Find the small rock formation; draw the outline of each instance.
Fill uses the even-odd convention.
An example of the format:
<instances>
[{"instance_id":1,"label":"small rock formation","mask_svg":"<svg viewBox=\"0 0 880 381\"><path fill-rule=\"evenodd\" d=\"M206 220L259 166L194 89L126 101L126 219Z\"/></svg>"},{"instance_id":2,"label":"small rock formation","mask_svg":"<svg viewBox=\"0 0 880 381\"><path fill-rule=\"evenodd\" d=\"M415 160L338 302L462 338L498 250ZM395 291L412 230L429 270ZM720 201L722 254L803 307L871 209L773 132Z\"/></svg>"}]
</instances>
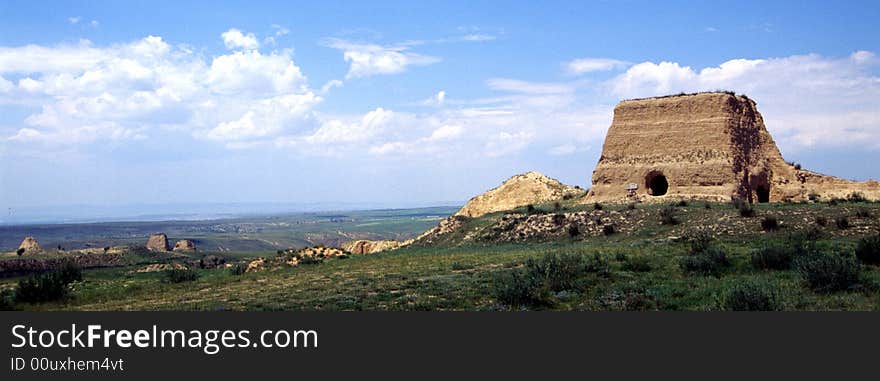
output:
<instances>
[{"instance_id":1,"label":"small rock formation","mask_svg":"<svg viewBox=\"0 0 880 381\"><path fill-rule=\"evenodd\" d=\"M614 118L606 136L601 156L592 176L592 186L585 202L667 201L671 199L689 198L722 201L738 198L754 202L800 201L818 197L826 200L835 197L846 197L855 192L869 199L880 199L880 185L877 181L855 182L807 171L785 162L778 148L766 128L753 100L727 92L713 92L622 101L614 110Z\"/></svg>"},{"instance_id":2,"label":"small rock formation","mask_svg":"<svg viewBox=\"0 0 880 381\"><path fill-rule=\"evenodd\" d=\"M583 192L573 187L565 185L554 179L549 178L537 172L528 172L510 178L497 187L473 198L454 215L469 217L478 217L493 212L509 210L526 205L546 202L576 196Z\"/></svg>"},{"instance_id":3,"label":"small rock formation","mask_svg":"<svg viewBox=\"0 0 880 381\"><path fill-rule=\"evenodd\" d=\"M186 239L180 240L176 242L172 250L176 252L193 252L197 251L196 245L193 241Z\"/></svg>"},{"instance_id":4,"label":"small rock formation","mask_svg":"<svg viewBox=\"0 0 880 381\"><path fill-rule=\"evenodd\" d=\"M168 270L177 269L186 269L187 267L181 264L177 263L172 263L168 264L164 263L158 264L150 264L142 268L135 270L134 273L144 273L164 271Z\"/></svg>"},{"instance_id":5,"label":"small rock formation","mask_svg":"<svg viewBox=\"0 0 880 381\"><path fill-rule=\"evenodd\" d=\"M263 258L258 258L258 259L250 261L248 264L245 271L246 273L260 271L264 270L266 268L267 260Z\"/></svg>"},{"instance_id":6,"label":"small rock formation","mask_svg":"<svg viewBox=\"0 0 880 381\"><path fill-rule=\"evenodd\" d=\"M30 236L24 238L20 245L18 250L21 251L23 250L23 254L33 254L38 253L42 251L42 249L35 238Z\"/></svg>"},{"instance_id":7,"label":"small rock formation","mask_svg":"<svg viewBox=\"0 0 880 381\"><path fill-rule=\"evenodd\" d=\"M156 234L151 234L146 245L146 248L151 251L169 251L170 249L168 241L166 234L162 233L154 233Z\"/></svg>"},{"instance_id":8,"label":"small rock formation","mask_svg":"<svg viewBox=\"0 0 880 381\"><path fill-rule=\"evenodd\" d=\"M342 244L342 249L353 254L371 254L383 251L396 249L401 246L402 242L394 240L380 240L376 241L370 240L354 240Z\"/></svg>"},{"instance_id":9,"label":"small rock formation","mask_svg":"<svg viewBox=\"0 0 880 381\"><path fill-rule=\"evenodd\" d=\"M318 247L308 247L301 249L296 252L296 257L330 258L346 255L346 252L341 249L332 247L316 246Z\"/></svg>"}]
</instances>

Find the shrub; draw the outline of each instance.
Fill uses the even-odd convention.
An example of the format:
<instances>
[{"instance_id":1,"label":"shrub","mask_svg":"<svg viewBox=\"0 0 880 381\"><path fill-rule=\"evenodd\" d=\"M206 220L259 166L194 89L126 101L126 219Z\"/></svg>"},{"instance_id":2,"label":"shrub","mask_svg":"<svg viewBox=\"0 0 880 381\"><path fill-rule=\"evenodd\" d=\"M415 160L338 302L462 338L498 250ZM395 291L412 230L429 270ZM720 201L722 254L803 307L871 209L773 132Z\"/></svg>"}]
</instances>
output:
<instances>
[{"instance_id":1,"label":"shrub","mask_svg":"<svg viewBox=\"0 0 880 381\"><path fill-rule=\"evenodd\" d=\"M535 208L534 205L530 204L529 203L526 207L526 209L527 213L531 213L535 212Z\"/></svg>"},{"instance_id":2,"label":"shrub","mask_svg":"<svg viewBox=\"0 0 880 381\"><path fill-rule=\"evenodd\" d=\"M536 280L529 277L525 272L515 270L502 273L496 276L494 280L494 288L493 292L496 299L502 303L511 306L520 306L529 305L547 301L547 296L541 294Z\"/></svg>"},{"instance_id":3,"label":"shrub","mask_svg":"<svg viewBox=\"0 0 880 381\"><path fill-rule=\"evenodd\" d=\"M741 217L752 218L750 217L755 217L756 214L751 204L743 202L740 206L738 210Z\"/></svg>"},{"instance_id":4,"label":"shrub","mask_svg":"<svg viewBox=\"0 0 880 381\"><path fill-rule=\"evenodd\" d=\"M709 202L705 202L704 205L704 209L707 209L708 210L712 208L711 204Z\"/></svg>"},{"instance_id":5,"label":"shrub","mask_svg":"<svg viewBox=\"0 0 880 381\"><path fill-rule=\"evenodd\" d=\"M653 268L651 264L649 259L645 256L631 256L633 257L624 256L622 263L621 269L625 271L636 272L650 272Z\"/></svg>"},{"instance_id":6,"label":"shrub","mask_svg":"<svg viewBox=\"0 0 880 381\"><path fill-rule=\"evenodd\" d=\"M612 224L608 224L603 226L603 234L607 236L608 236L612 235L616 233L615 228L616 227Z\"/></svg>"},{"instance_id":7,"label":"shrub","mask_svg":"<svg viewBox=\"0 0 880 381\"><path fill-rule=\"evenodd\" d=\"M814 202L818 202L820 195L814 191L812 191L807 196L809 201Z\"/></svg>"},{"instance_id":8,"label":"shrub","mask_svg":"<svg viewBox=\"0 0 880 381\"><path fill-rule=\"evenodd\" d=\"M816 224L820 226L826 226L827 224L827 218L824 216L817 216L815 220Z\"/></svg>"},{"instance_id":9,"label":"shrub","mask_svg":"<svg viewBox=\"0 0 880 381\"><path fill-rule=\"evenodd\" d=\"M467 264L466 264L459 262L455 262L451 264L451 269L455 271L460 271L472 269L475 266Z\"/></svg>"},{"instance_id":10,"label":"shrub","mask_svg":"<svg viewBox=\"0 0 880 381\"><path fill-rule=\"evenodd\" d=\"M795 269L811 290L818 292L830 292L846 290L858 284L860 280L860 266L856 258L816 250L812 250L794 259Z\"/></svg>"},{"instance_id":11,"label":"shrub","mask_svg":"<svg viewBox=\"0 0 880 381\"><path fill-rule=\"evenodd\" d=\"M557 213L553 215L552 219L554 224L558 226L559 226L563 225L566 219L565 215L560 213Z\"/></svg>"},{"instance_id":12,"label":"shrub","mask_svg":"<svg viewBox=\"0 0 880 381\"><path fill-rule=\"evenodd\" d=\"M237 263L232 265L229 269L230 274L234 276L236 276L243 275L246 271L247 266L241 263Z\"/></svg>"},{"instance_id":13,"label":"shrub","mask_svg":"<svg viewBox=\"0 0 880 381\"><path fill-rule=\"evenodd\" d=\"M726 310L735 311L776 311L781 310L781 303L777 294L772 285L764 282L756 282L746 282L734 285L728 292L724 302L724 306Z\"/></svg>"},{"instance_id":14,"label":"shrub","mask_svg":"<svg viewBox=\"0 0 880 381\"><path fill-rule=\"evenodd\" d=\"M560 211L562 208L562 206L560 202L557 201L553 204L555 212L556 211Z\"/></svg>"},{"instance_id":15,"label":"shrub","mask_svg":"<svg viewBox=\"0 0 880 381\"><path fill-rule=\"evenodd\" d=\"M857 245L855 253L857 258L863 263L875 265L880 265L880 235L863 238L857 243Z\"/></svg>"},{"instance_id":16,"label":"shrub","mask_svg":"<svg viewBox=\"0 0 880 381\"><path fill-rule=\"evenodd\" d=\"M660 214L661 224L666 225L676 225L681 222L677 219L675 207L670 206L666 206L660 210Z\"/></svg>"},{"instance_id":17,"label":"shrub","mask_svg":"<svg viewBox=\"0 0 880 381\"><path fill-rule=\"evenodd\" d=\"M850 225L848 218L843 216L835 219L835 223L838 228L841 229L847 229L851 226Z\"/></svg>"},{"instance_id":18,"label":"shrub","mask_svg":"<svg viewBox=\"0 0 880 381\"><path fill-rule=\"evenodd\" d=\"M856 212L856 217L863 218L871 218L872 216L871 212L868 209L864 208L859 208Z\"/></svg>"},{"instance_id":19,"label":"shrub","mask_svg":"<svg viewBox=\"0 0 880 381\"><path fill-rule=\"evenodd\" d=\"M630 203L627 205L627 209L630 210L635 210L636 208L636 204L634 203Z\"/></svg>"},{"instance_id":20,"label":"shrub","mask_svg":"<svg viewBox=\"0 0 880 381\"><path fill-rule=\"evenodd\" d=\"M714 239L712 235L708 231L704 230L700 230L689 234L688 238L688 242L690 246L688 254L691 255L697 254L706 251L712 247L714 243Z\"/></svg>"},{"instance_id":21,"label":"shrub","mask_svg":"<svg viewBox=\"0 0 880 381\"><path fill-rule=\"evenodd\" d=\"M15 291L15 300L19 302L32 303L51 301L66 298L68 295L68 285L73 282L82 280L82 274L80 268L71 262L65 262L58 268L50 272L37 275L33 275L20 281Z\"/></svg>"},{"instance_id":22,"label":"shrub","mask_svg":"<svg viewBox=\"0 0 880 381\"><path fill-rule=\"evenodd\" d=\"M801 170L802 166L800 163L795 163L794 165L794 169L799 170Z\"/></svg>"},{"instance_id":23,"label":"shrub","mask_svg":"<svg viewBox=\"0 0 880 381\"><path fill-rule=\"evenodd\" d=\"M608 272L608 264L597 254L590 258L581 254L573 253L557 254L553 253L539 258L529 258L523 268L500 274L494 281L494 295L500 302L512 306L541 305L552 305L554 301L553 293L571 290L583 290L588 285L586 275L590 273L597 273L602 274Z\"/></svg>"},{"instance_id":24,"label":"shrub","mask_svg":"<svg viewBox=\"0 0 880 381\"><path fill-rule=\"evenodd\" d=\"M570 237L575 237L581 234L577 225L570 225L568 229L568 233Z\"/></svg>"},{"instance_id":25,"label":"shrub","mask_svg":"<svg viewBox=\"0 0 880 381\"><path fill-rule=\"evenodd\" d=\"M674 205L681 207L686 207L688 206L688 202L685 200L680 200Z\"/></svg>"},{"instance_id":26,"label":"shrub","mask_svg":"<svg viewBox=\"0 0 880 381\"><path fill-rule=\"evenodd\" d=\"M852 202L866 202L867 200L864 195L860 192L854 192L850 194L849 194L847 198L847 201Z\"/></svg>"},{"instance_id":27,"label":"shrub","mask_svg":"<svg viewBox=\"0 0 880 381\"><path fill-rule=\"evenodd\" d=\"M805 230L801 233L804 239L810 241L816 241L822 238L824 234L820 228L816 226L810 226Z\"/></svg>"},{"instance_id":28,"label":"shrub","mask_svg":"<svg viewBox=\"0 0 880 381\"><path fill-rule=\"evenodd\" d=\"M771 246L767 246L752 252L751 259L751 263L754 268L760 269L786 270L791 268L794 252L791 248L781 245L775 245Z\"/></svg>"},{"instance_id":29,"label":"shrub","mask_svg":"<svg viewBox=\"0 0 880 381\"><path fill-rule=\"evenodd\" d=\"M0 311L13 311L15 308L15 294L13 290L6 289L0 292Z\"/></svg>"},{"instance_id":30,"label":"shrub","mask_svg":"<svg viewBox=\"0 0 880 381\"><path fill-rule=\"evenodd\" d=\"M181 283L185 282L194 281L198 279L198 273L191 269L171 269L165 271L165 280L170 283Z\"/></svg>"},{"instance_id":31,"label":"shrub","mask_svg":"<svg viewBox=\"0 0 880 381\"><path fill-rule=\"evenodd\" d=\"M714 240L710 233L706 231L698 231L689 238L690 247L688 255L681 257L678 264L685 274L698 274L719 276L730 264L725 252L723 249L715 245Z\"/></svg>"},{"instance_id":32,"label":"shrub","mask_svg":"<svg viewBox=\"0 0 880 381\"><path fill-rule=\"evenodd\" d=\"M679 266L685 274L694 274L718 276L731 265L723 249L713 245L711 248L701 252L681 257L679 261Z\"/></svg>"},{"instance_id":33,"label":"shrub","mask_svg":"<svg viewBox=\"0 0 880 381\"><path fill-rule=\"evenodd\" d=\"M26 250L23 248L19 248L16 252L17 255L19 256L23 255Z\"/></svg>"},{"instance_id":34,"label":"shrub","mask_svg":"<svg viewBox=\"0 0 880 381\"><path fill-rule=\"evenodd\" d=\"M594 210L603 210L603 205L597 202L593 205Z\"/></svg>"},{"instance_id":35,"label":"shrub","mask_svg":"<svg viewBox=\"0 0 880 381\"><path fill-rule=\"evenodd\" d=\"M779 229L779 223L778 219L774 216L766 216L761 222L761 226L764 231L775 231Z\"/></svg>"},{"instance_id":36,"label":"shrub","mask_svg":"<svg viewBox=\"0 0 880 381\"><path fill-rule=\"evenodd\" d=\"M324 261L322 260L324 259L313 256L302 256L297 262L301 265L313 265L320 264Z\"/></svg>"}]
</instances>

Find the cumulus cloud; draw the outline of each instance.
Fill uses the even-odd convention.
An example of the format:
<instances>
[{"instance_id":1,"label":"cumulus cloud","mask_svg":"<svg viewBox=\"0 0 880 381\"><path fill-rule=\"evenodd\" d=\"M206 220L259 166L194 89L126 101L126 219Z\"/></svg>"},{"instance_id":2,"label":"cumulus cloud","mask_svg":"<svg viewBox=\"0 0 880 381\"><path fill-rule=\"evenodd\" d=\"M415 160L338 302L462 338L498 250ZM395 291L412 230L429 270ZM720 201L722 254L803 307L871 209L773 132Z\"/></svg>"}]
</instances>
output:
<instances>
[{"instance_id":1,"label":"cumulus cloud","mask_svg":"<svg viewBox=\"0 0 880 381\"><path fill-rule=\"evenodd\" d=\"M373 44L360 44L338 39L328 39L324 41L326 46L343 51L343 59L350 64L346 79L379 75L395 74L403 72L410 66L429 65L439 62L440 58L409 52L410 46L406 45L384 46Z\"/></svg>"},{"instance_id":2,"label":"cumulus cloud","mask_svg":"<svg viewBox=\"0 0 880 381\"><path fill-rule=\"evenodd\" d=\"M244 34L243 32L234 28L232 28L221 34L221 36L225 45L228 49L238 49L253 50L259 48L259 42L253 33Z\"/></svg>"},{"instance_id":3,"label":"cumulus cloud","mask_svg":"<svg viewBox=\"0 0 880 381\"><path fill-rule=\"evenodd\" d=\"M183 46L174 47L158 36L149 36L129 43L98 47L85 40L73 45L0 47L0 103L37 104L40 108L26 117L16 133L5 139L60 144L76 142L92 142L102 139L120 140L141 139L160 129L187 131L195 137L220 141L240 141L265 138L299 129L311 128L314 122L313 107L323 100L309 88L306 78L287 51L265 54L255 50L238 50L206 60ZM230 35L225 33L220 38L229 41ZM6 78L18 78L17 85Z\"/></svg>"},{"instance_id":4,"label":"cumulus cloud","mask_svg":"<svg viewBox=\"0 0 880 381\"><path fill-rule=\"evenodd\" d=\"M591 72L602 71L607 71L628 66L628 62L613 59L603 58L580 58L567 62L565 65L566 72L573 75L578 75Z\"/></svg>"}]
</instances>

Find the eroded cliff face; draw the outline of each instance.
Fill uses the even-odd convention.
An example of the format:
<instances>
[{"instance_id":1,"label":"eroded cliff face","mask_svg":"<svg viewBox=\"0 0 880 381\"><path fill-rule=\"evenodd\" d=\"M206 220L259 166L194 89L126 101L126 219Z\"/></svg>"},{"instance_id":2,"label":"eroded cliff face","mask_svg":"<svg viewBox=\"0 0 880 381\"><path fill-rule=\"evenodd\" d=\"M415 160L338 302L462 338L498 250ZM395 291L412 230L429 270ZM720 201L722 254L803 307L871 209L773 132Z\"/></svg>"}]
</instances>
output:
<instances>
[{"instance_id":1,"label":"eroded cliff face","mask_svg":"<svg viewBox=\"0 0 880 381\"><path fill-rule=\"evenodd\" d=\"M823 198L842 197L858 191L871 200L880 197L877 181L859 183L797 169L785 162L779 150L766 128L754 101L744 96L737 96L727 93L703 93L697 94L624 101L615 108L613 122L608 131L600 159L594 171L587 202L648 202L682 198L724 201L737 197L757 202L796 201L806 199L811 193Z\"/></svg>"}]
</instances>

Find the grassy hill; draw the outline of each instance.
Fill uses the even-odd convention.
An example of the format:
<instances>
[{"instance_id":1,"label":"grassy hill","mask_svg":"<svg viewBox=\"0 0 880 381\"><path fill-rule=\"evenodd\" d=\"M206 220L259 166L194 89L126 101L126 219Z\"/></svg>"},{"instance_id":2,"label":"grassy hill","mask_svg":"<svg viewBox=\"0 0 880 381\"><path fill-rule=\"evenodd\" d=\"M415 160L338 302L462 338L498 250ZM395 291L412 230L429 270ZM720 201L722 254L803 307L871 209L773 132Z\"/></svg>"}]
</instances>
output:
<instances>
[{"instance_id":1,"label":"grassy hill","mask_svg":"<svg viewBox=\"0 0 880 381\"><path fill-rule=\"evenodd\" d=\"M880 204L859 202L757 205L752 212L726 204L691 203L671 205L579 205L572 200L558 205L546 204L464 220L462 228L429 244L419 244L390 252L329 260L318 264L283 267L237 275L227 269L197 270L198 280L179 283L168 282L163 273L130 273L135 267L85 270L82 282L73 282L69 299L36 304L18 303L17 308L39 310L518 310L708 310L743 309L818 310L880 310L880 267L857 259L855 249L880 233ZM520 225L554 219L558 213L584 223L577 233L547 225L539 229ZM232 259L275 256L274 251L223 254ZM505 230L535 232L521 236L507 234ZM11 289L17 280L6 279L1 286Z\"/></svg>"}]
</instances>

